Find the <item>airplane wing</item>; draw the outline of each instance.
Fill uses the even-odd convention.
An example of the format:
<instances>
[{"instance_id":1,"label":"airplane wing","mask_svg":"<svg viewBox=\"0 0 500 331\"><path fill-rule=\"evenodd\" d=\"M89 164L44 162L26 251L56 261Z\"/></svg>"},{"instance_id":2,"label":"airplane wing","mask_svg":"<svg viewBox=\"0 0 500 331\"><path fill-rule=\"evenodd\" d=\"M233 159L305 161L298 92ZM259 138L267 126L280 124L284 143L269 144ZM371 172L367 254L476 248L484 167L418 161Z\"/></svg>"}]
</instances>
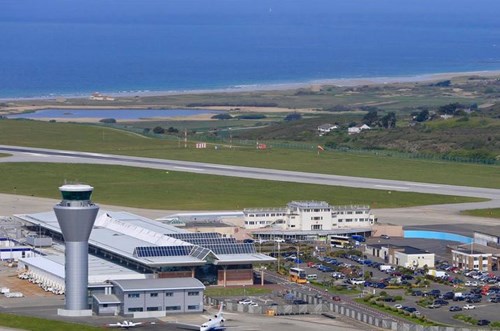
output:
<instances>
[{"instance_id":1,"label":"airplane wing","mask_svg":"<svg viewBox=\"0 0 500 331\"><path fill-rule=\"evenodd\" d=\"M143 322L134 322L136 323L132 322L129 322L129 326L132 327L138 326L143 324Z\"/></svg>"},{"instance_id":2,"label":"airplane wing","mask_svg":"<svg viewBox=\"0 0 500 331\"><path fill-rule=\"evenodd\" d=\"M120 327L123 325L120 323L110 323L112 324L107 324L107 327Z\"/></svg>"},{"instance_id":3,"label":"airplane wing","mask_svg":"<svg viewBox=\"0 0 500 331\"><path fill-rule=\"evenodd\" d=\"M200 329L200 325L190 324L178 322L170 322L171 324L175 324L175 325L180 327L182 329L190 330L194 330L199 331Z\"/></svg>"}]
</instances>

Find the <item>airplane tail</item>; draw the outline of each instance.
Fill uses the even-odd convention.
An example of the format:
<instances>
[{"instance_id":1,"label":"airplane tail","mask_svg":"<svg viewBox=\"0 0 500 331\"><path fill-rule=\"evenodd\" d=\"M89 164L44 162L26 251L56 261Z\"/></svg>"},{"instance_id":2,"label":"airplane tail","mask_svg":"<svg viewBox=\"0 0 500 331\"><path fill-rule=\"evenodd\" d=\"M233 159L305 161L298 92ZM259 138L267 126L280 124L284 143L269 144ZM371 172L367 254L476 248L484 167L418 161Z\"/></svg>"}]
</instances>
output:
<instances>
[{"instance_id":1,"label":"airplane tail","mask_svg":"<svg viewBox=\"0 0 500 331\"><path fill-rule=\"evenodd\" d=\"M223 307L224 305L222 301L220 304L220 308L217 314L216 313L216 317L220 317L219 318L223 317Z\"/></svg>"}]
</instances>

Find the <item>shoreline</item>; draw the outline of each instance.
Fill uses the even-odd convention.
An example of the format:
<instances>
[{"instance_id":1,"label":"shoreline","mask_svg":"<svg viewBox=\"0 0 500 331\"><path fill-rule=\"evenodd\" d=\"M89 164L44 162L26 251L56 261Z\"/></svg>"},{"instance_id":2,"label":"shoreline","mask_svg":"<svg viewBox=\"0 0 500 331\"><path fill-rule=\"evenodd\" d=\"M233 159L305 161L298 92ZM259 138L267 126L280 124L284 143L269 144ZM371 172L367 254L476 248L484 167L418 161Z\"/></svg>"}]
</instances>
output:
<instances>
[{"instance_id":1,"label":"shoreline","mask_svg":"<svg viewBox=\"0 0 500 331\"><path fill-rule=\"evenodd\" d=\"M411 75L370 77L342 78L330 78L311 80L299 82L260 84L245 84L224 88L203 89L181 90L162 90L154 91L144 90L117 92L109 92L103 91L101 94L118 98L136 96L144 97L167 96L197 94L226 93L251 92L264 91L275 91L291 90L303 88L308 88L319 85L321 86L330 85L341 87L350 87L366 85L391 84L396 83L413 83L426 82L451 79L459 77L477 76L488 77L500 76L500 69L495 70L474 71L452 72L430 73ZM87 99L91 94L91 93L65 94L51 94L50 96L28 97L0 97L0 101L4 102L27 101L41 101L54 100L58 98L73 99Z\"/></svg>"}]
</instances>

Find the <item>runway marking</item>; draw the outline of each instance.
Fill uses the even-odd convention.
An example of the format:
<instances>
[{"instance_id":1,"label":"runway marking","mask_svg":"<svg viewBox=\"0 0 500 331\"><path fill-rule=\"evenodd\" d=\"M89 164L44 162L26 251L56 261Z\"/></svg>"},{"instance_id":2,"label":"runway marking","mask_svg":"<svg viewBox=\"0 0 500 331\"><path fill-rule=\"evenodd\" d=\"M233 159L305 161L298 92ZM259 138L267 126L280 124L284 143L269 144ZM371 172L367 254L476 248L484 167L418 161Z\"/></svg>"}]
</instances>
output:
<instances>
[{"instance_id":1,"label":"runway marking","mask_svg":"<svg viewBox=\"0 0 500 331\"><path fill-rule=\"evenodd\" d=\"M36 153L32 153L27 152L23 153L25 154L38 157L49 157L49 155L42 154Z\"/></svg>"},{"instance_id":2,"label":"runway marking","mask_svg":"<svg viewBox=\"0 0 500 331\"><path fill-rule=\"evenodd\" d=\"M185 167L175 166L174 169L185 170L192 171L196 171L203 172L206 170L198 168Z\"/></svg>"},{"instance_id":3,"label":"runway marking","mask_svg":"<svg viewBox=\"0 0 500 331\"><path fill-rule=\"evenodd\" d=\"M375 185L373 186L378 187L392 189L396 189L409 190L409 188L407 187L398 186L382 185Z\"/></svg>"},{"instance_id":4,"label":"runway marking","mask_svg":"<svg viewBox=\"0 0 500 331\"><path fill-rule=\"evenodd\" d=\"M103 154L97 153L82 153L83 155L94 156L98 157L102 157L106 158L107 157L111 157L111 156Z\"/></svg>"},{"instance_id":5,"label":"runway marking","mask_svg":"<svg viewBox=\"0 0 500 331\"><path fill-rule=\"evenodd\" d=\"M423 187L438 188L442 186L439 185L425 184L411 183L407 183L407 185L412 186Z\"/></svg>"},{"instance_id":6,"label":"runway marking","mask_svg":"<svg viewBox=\"0 0 500 331\"><path fill-rule=\"evenodd\" d=\"M214 168L229 169L235 169L235 168L231 166L215 165L210 165L210 167Z\"/></svg>"}]
</instances>

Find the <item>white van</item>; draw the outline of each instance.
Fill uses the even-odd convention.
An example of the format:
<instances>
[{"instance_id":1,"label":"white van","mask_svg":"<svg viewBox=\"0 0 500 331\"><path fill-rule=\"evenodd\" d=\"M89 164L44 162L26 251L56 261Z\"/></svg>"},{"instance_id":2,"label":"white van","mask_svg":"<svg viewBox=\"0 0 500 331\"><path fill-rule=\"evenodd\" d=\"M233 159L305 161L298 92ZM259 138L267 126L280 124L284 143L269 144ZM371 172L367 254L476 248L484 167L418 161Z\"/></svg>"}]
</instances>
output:
<instances>
[{"instance_id":1,"label":"white van","mask_svg":"<svg viewBox=\"0 0 500 331\"><path fill-rule=\"evenodd\" d=\"M306 279L310 281L311 280L317 280L317 274L310 274L306 276Z\"/></svg>"}]
</instances>

